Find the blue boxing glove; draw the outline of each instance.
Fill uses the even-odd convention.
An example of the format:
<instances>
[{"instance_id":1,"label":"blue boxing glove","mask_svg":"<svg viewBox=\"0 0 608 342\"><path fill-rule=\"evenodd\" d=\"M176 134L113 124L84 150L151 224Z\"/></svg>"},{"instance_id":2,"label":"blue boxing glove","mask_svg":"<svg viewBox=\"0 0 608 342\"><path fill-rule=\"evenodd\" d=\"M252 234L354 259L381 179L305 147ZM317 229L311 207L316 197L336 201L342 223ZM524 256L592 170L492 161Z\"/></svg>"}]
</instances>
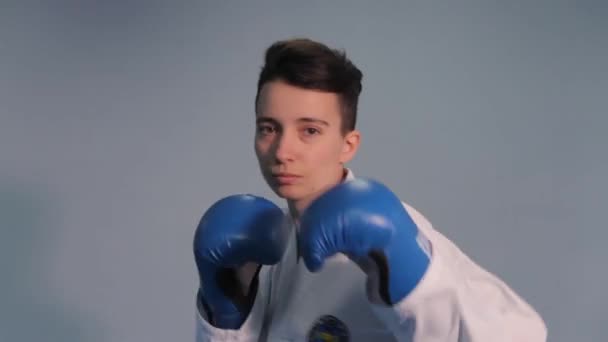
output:
<instances>
[{"instance_id":1,"label":"blue boxing glove","mask_svg":"<svg viewBox=\"0 0 608 342\"><path fill-rule=\"evenodd\" d=\"M366 259L376 264L379 275L379 297L390 306L404 298L414 289L428 268L429 258L417 241L418 229L397 196L384 185L376 181L363 179L356 179L342 183L331 189L313 202L302 215L299 239L300 252L308 269L313 272L321 268L325 259L337 253L342 253L361 266L361 261Z\"/></svg>"},{"instance_id":2,"label":"blue boxing glove","mask_svg":"<svg viewBox=\"0 0 608 342\"><path fill-rule=\"evenodd\" d=\"M200 286L197 299L207 313L209 322L218 328L227 329L238 329L246 319L253 304L257 288L257 275L262 264L271 265L279 262L284 252L289 235L288 227L283 224L284 212L273 203L263 198L251 195L234 195L219 200L205 212L196 230L193 245L195 259L200 279Z\"/></svg>"}]
</instances>

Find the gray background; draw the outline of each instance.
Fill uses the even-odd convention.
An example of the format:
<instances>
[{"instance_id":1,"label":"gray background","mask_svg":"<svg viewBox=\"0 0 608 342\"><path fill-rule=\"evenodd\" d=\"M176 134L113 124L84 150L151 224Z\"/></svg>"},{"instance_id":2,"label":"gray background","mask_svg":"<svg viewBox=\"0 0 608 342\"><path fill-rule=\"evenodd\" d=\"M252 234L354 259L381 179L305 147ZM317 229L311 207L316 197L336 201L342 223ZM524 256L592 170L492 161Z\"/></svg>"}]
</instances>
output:
<instances>
[{"instance_id":1,"label":"gray background","mask_svg":"<svg viewBox=\"0 0 608 342\"><path fill-rule=\"evenodd\" d=\"M197 280L190 246L194 229L204 209L219 197L242 191L273 197L259 174L253 152L253 99L263 51L274 40L304 35L345 50L365 74L358 127L363 131L363 146L351 166L358 175L382 179L477 261L504 279L539 311L547 321L551 341L604 341L608 302L605 241L608 237L605 221L608 165L606 150L608 79L608 9L606 1L550 1L456 2L412 1L367 3L347 1L279 2L62 1L2 1L0 14L0 341L192 341L194 334L194 296Z\"/></svg>"}]
</instances>

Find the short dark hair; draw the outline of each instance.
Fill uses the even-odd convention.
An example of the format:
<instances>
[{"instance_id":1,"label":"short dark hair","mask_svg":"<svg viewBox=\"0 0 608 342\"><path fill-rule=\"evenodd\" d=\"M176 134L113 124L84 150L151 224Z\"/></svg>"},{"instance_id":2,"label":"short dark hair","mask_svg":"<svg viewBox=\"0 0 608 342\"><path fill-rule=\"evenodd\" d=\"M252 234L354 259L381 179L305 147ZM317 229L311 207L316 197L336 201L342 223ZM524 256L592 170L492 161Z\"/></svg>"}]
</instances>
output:
<instances>
[{"instance_id":1,"label":"short dark hair","mask_svg":"<svg viewBox=\"0 0 608 342\"><path fill-rule=\"evenodd\" d=\"M255 100L256 112L261 88L265 83L277 80L283 81L291 85L303 88L330 92L338 94L341 103L342 133L344 134L355 129L356 124L358 99L362 89L362 73L347 57L345 52L330 48L322 43L305 38L295 38L275 42L265 51L265 63L259 75Z\"/></svg>"}]
</instances>

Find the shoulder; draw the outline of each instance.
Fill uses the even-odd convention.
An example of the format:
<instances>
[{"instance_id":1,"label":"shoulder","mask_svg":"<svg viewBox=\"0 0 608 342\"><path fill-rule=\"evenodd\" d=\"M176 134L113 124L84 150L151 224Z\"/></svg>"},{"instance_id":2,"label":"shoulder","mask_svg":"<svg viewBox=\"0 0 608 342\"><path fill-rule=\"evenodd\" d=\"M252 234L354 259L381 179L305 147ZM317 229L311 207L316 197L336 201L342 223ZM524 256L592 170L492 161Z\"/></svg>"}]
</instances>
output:
<instances>
[{"instance_id":1,"label":"shoulder","mask_svg":"<svg viewBox=\"0 0 608 342\"><path fill-rule=\"evenodd\" d=\"M431 228L432 228L432 226L429 220L418 210L411 205L403 201L401 201L404 207L409 215L415 223L419 226L425 226Z\"/></svg>"}]
</instances>

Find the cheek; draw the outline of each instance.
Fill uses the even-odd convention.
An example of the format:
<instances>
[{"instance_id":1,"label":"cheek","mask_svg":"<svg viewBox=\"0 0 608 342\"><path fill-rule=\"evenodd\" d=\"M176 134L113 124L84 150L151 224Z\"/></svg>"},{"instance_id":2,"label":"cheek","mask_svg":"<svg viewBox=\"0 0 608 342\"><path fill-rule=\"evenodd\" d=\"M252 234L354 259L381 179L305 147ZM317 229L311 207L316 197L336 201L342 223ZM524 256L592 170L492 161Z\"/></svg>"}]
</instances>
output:
<instances>
[{"instance_id":1,"label":"cheek","mask_svg":"<svg viewBox=\"0 0 608 342\"><path fill-rule=\"evenodd\" d=\"M268 153L268 147L265 145L268 145L257 141L254 142L254 147L255 153L257 158L260 162L265 159L265 155L266 157Z\"/></svg>"},{"instance_id":2,"label":"cheek","mask_svg":"<svg viewBox=\"0 0 608 342\"><path fill-rule=\"evenodd\" d=\"M306 155L307 163L310 167L311 175L313 175L313 179L311 186L324 186L325 181L329 176L334 174L336 169L340 165L341 147L337 147L336 144L326 144L321 148L316 148Z\"/></svg>"},{"instance_id":3,"label":"cheek","mask_svg":"<svg viewBox=\"0 0 608 342\"><path fill-rule=\"evenodd\" d=\"M319 166L333 167L337 162L338 164L341 156L342 146L341 142L332 142L329 144L324 144L323 148L317 149L313 155L320 164L323 164Z\"/></svg>"}]
</instances>

